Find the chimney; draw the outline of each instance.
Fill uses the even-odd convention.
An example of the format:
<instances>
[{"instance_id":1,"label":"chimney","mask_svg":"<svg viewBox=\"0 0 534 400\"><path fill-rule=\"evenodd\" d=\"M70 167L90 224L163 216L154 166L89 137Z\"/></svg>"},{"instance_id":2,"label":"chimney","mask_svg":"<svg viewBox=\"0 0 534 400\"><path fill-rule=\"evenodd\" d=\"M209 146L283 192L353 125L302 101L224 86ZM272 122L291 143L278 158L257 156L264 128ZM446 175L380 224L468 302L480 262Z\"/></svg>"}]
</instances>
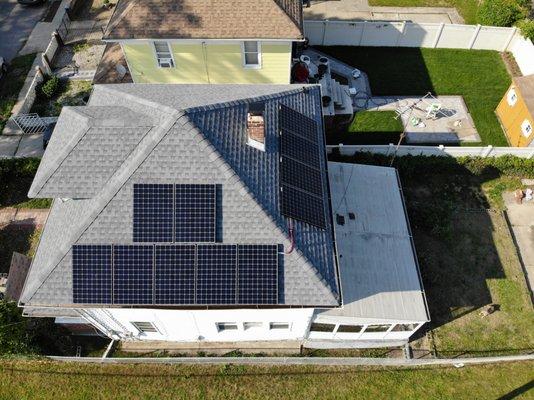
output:
<instances>
[{"instance_id":1,"label":"chimney","mask_svg":"<svg viewBox=\"0 0 534 400\"><path fill-rule=\"evenodd\" d=\"M247 126L248 144L251 146L263 151L265 151L265 132L264 109L264 103L254 103L249 106L249 110L247 116Z\"/></svg>"}]
</instances>

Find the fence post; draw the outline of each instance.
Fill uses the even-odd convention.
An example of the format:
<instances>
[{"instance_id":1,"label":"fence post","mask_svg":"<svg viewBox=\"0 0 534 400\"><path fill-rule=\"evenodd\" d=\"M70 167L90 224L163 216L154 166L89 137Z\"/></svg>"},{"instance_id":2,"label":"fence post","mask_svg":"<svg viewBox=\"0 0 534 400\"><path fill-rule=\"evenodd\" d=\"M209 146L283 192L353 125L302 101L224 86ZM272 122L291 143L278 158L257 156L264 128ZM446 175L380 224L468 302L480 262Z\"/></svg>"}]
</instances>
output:
<instances>
[{"instance_id":1,"label":"fence post","mask_svg":"<svg viewBox=\"0 0 534 400\"><path fill-rule=\"evenodd\" d=\"M433 48L435 48L437 47L441 36L444 29L445 24L444 23L440 23L440 27L437 32L436 35L435 42L434 40Z\"/></svg>"},{"instance_id":2,"label":"fence post","mask_svg":"<svg viewBox=\"0 0 534 400\"><path fill-rule=\"evenodd\" d=\"M402 27L399 33L396 44L396 47L400 47L398 46L403 35L404 35L407 22L405 21L402 22Z\"/></svg>"},{"instance_id":3,"label":"fence post","mask_svg":"<svg viewBox=\"0 0 534 400\"><path fill-rule=\"evenodd\" d=\"M507 51L511 43L517 32L517 27L513 27L511 31L511 33L502 51Z\"/></svg>"},{"instance_id":4,"label":"fence post","mask_svg":"<svg viewBox=\"0 0 534 400\"><path fill-rule=\"evenodd\" d=\"M490 155L493 151L493 147L492 145L488 145L484 151L483 153L483 157L486 158L490 156Z\"/></svg>"},{"instance_id":5,"label":"fence post","mask_svg":"<svg viewBox=\"0 0 534 400\"><path fill-rule=\"evenodd\" d=\"M389 143L387 151L386 156L389 156L391 152L394 148L395 145L391 143Z\"/></svg>"},{"instance_id":6,"label":"fence post","mask_svg":"<svg viewBox=\"0 0 534 400\"><path fill-rule=\"evenodd\" d=\"M328 20L324 20L323 23L323 27L322 42L323 47L325 44L325 40L326 32L327 28Z\"/></svg>"},{"instance_id":7,"label":"fence post","mask_svg":"<svg viewBox=\"0 0 534 400\"><path fill-rule=\"evenodd\" d=\"M468 48L470 51L473 47L481 29L481 25L477 23L475 31L472 37L468 46Z\"/></svg>"}]
</instances>

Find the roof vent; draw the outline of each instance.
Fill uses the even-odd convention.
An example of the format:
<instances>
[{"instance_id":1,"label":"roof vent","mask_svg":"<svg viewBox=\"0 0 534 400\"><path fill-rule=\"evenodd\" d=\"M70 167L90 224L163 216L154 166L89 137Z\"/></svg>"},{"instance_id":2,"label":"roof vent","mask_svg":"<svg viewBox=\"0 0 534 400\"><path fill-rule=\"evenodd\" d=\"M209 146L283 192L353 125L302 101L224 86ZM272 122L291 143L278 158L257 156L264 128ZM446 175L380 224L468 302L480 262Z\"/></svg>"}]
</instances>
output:
<instances>
[{"instance_id":1,"label":"roof vent","mask_svg":"<svg viewBox=\"0 0 534 400\"><path fill-rule=\"evenodd\" d=\"M249 106L249 110L247 116L247 133L248 139L247 144L255 148L260 150L265 151L265 132L264 109L264 103L254 103Z\"/></svg>"}]
</instances>

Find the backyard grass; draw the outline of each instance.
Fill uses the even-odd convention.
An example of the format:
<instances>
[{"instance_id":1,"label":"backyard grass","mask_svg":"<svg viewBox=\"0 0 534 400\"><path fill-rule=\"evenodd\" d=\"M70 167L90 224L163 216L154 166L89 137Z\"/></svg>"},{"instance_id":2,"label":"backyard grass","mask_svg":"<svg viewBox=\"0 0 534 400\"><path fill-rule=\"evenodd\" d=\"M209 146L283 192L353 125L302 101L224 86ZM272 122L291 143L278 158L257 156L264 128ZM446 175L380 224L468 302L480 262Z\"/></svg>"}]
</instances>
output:
<instances>
[{"instance_id":1,"label":"backyard grass","mask_svg":"<svg viewBox=\"0 0 534 400\"><path fill-rule=\"evenodd\" d=\"M382 144L397 143L403 130L403 126L400 120L395 119L395 111L365 111L356 113L347 131L343 130L330 131L327 135L327 140L328 144L334 144L343 143L348 145L355 144L369 144L367 143Z\"/></svg>"},{"instance_id":2,"label":"backyard grass","mask_svg":"<svg viewBox=\"0 0 534 400\"><path fill-rule=\"evenodd\" d=\"M89 96L92 88L91 81L71 80L67 81L61 81L60 88L57 94L51 98L47 98L42 95L37 97L31 111L37 113L41 116L59 116L59 115L63 106L76 106L85 105L84 100L85 97Z\"/></svg>"},{"instance_id":3,"label":"backyard grass","mask_svg":"<svg viewBox=\"0 0 534 400\"><path fill-rule=\"evenodd\" d=\"M506 161L476 159L472 162L442 157L398 157L394 165L398 168L403 188L431 316L431 335L419 339L412 345L418 349L435 350L440 357L467 355L512 354L534 349L534 315L522 269L509 231L502 213L502 192L521 188L520 177L534 177L534 161L511 158ZM356 157L342 160L389 166L390 158L361 154ZM491 304L497 304L498 311L483 317L480 312Z\"/></svg>"},{"instance_id":4,"label":"backyard grass","mask_svg":"<svg viewBox=\"0 0 534 400\"><path fill-rule=\"evenodd\" d=\"M439 95L462 95L473 118L483 145L507 146L507 142L494 111L510 84L511 80L499 53L494 51L475 50L361 47L329 46L331 47L319 47L320 50L346 63L362 70L368 74L373 95L423 95L429 92Z\"/></svg>"},{"instance_id":5,"label":"backyard grass","mask_svg":"<svg viewBox=\"0 0 534 400\"><path fill-rule=\"evenodd\" d=\"M4 127L11 114L11 112L26 77L32 65L35 58L35 54L31 54L14 58L9 65L7 74L0 83L0 135Z\"/></svg>"},{"instance_id":6,"label":"backyard grass","mask_svg":"<svg viewBox=\"0 0 534 400\"><path fill-rule=\"evenodd\" d=\"M39 199L41 198L30 199L26 197L40 162L40 158L20 158L18 159L8 159L0 160L0 208L4 207L27 208L49 208L51 205L51 199Z\"/></svg>"},{"instance_id":7,"label":"backyard grass","mask_svg":"<svg viewBox=\"0 0 534 400\"><path fill-rule=\"evenodd\" d=\"M220 366L170 365L111 365L60 363L37 360L6 360L0 364L0 398L7 399L37 398L42 399L130 399L134 398L153 399L352 399L366 399L466 399L529 398L528 390L532 388L532 371L534 363L530 362L472 366L463 367L398 369L290 366L242 366L229 364Z\"/></svg>"},{"instance_id":8,"label":"backyard grass","mask_svg":"<svg viewBox=\"0 0 534 400\"><path fill-rule=\"evenodd\" d=\"M477 13L480 2L477 0L369 0L369 5L374 6L406 7L455 7L464 19L466 24L477 24Z\"/></svg>"}]
</instances>

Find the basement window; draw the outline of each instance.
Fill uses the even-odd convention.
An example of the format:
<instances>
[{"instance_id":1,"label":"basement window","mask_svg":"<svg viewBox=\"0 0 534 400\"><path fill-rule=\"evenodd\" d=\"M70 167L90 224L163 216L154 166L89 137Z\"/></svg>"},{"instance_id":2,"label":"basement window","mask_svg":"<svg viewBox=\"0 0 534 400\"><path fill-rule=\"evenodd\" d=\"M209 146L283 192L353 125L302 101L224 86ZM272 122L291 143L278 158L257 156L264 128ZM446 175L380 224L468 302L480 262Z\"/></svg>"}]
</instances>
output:
<instances>
[{"instance_id":1,"label":"basement window","mask_svg":"<svg viewBox=\"0 0 534 400\"><path fill-rule=\"evenodd\" d=\"M285 330L289 329L289 323L279 322L271 322L269 326L270 330Z\"/></svg>"},{"instance_id":2,"label":"basement window","mask_svg":"<svg viewBox=\"0 0 534 400\"><path fill-rule=\"evenodd\" d=\"M154 324L150 322L147 322L139 321L137 322L131 322L132 325L141 333L156 333L158 332Z\"/></svg>"},{"instance_id":3,"label":"basement window","mask_svg":"<svg viewBox=\"0 0 534 400\"><path fill-rule=\"evenodd\" d=\"M247 115L247 144L250 146L262 151L265 151L265 131L264 108L264 103L254 103L249 105L249 109Z\"/></svg>"},{"instance_id":4,"label":"basement window","mask_svg":"<svg viewBox=\"0 0 534 400\"><path fill-rule=\"evenodd\" d=\"M261 44L257 41L246 41L242 43L243 61L243 66L246 68L250 68L257 69L261 68Z\"/></svg>"},{"instance_id":5,"label":"basement window","mask_svg":"<svg viewBox=\"0 0 534 400\"><path fill-rule=\"evenodd\" d=\"M521 127L522 133L524 137L528 138L531 134L533 129L532 130L532 125L529 120L525 119L522 124Z\"/></svg>"},{"instance_id":6,"label":"basement window","mask_svg":"<svg viewBox=\"0 0 534 400\"><path fill-rule=\"evenodd\" d=\"M333 332L335 328L335 325L333 324L317 323L312 323L310 329L311 332Z\"/></svg>"},{"instance_id":7,"label":"basement window","mask_svg":"<svg viewBox=\"0 0 534 400\"><path fill-rule=\"evenodd\" d=\"M174 68L175 66L174 60L172 54L169 44L165 41L153 41L158 65L161 68Z\"/></svg>"},{"instance_id":8,"label":"basement window","mask_svg":"<svg viewBox=\"0 0 534 400\"><path fill-rule=\"evenodd\" d=\"M237 323L221 322L217 323L216 322L217 329L219 332L226 331L238 330L238 328Z\"/></svg>"},{"instance_id":9,"label":"basement window","mask_svg":"<svg viewBox=\"0 0 534 400\"><path fill-rule=\"evenodd\" d=\"M255 329L262 328L263 324L262 322L244 322L243 324L244 330Z\"/></svg>"},{"instance_id":10,"label":"basement window","mask_svg":"<svg viewBox=\"0 0 534 400\"><path fill-rule=\"evenodd\" d=\"M359 325L340 325L338 328L337 332L340 333L358 333L362 331L363 326Z\"/></svg>"},{"instance_id":11,"label":"basement window","mask_svg":"<svg viewBox=\"0 0 534 400\"><path fill-rule=\"evenodd\" d=\"M514 88L511 88L507 94L507 101L510 107L513 107L517 102L517 94Z\"/></svg>"}]
</instances>

